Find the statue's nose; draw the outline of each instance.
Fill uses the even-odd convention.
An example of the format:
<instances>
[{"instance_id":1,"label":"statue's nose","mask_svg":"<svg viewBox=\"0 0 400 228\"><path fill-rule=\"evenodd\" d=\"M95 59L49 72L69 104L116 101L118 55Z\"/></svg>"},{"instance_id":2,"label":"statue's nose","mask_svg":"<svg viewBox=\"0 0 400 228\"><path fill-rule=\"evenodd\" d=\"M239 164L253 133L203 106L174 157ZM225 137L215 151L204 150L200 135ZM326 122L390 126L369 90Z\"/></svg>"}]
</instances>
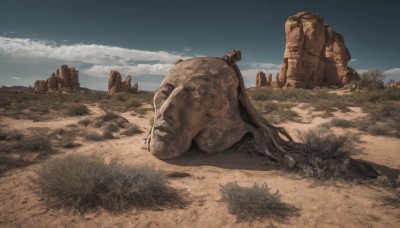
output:
<instances>
[{"instance_id":1,"label":"statue's nose","mask_svg":"<svg viewBox=\"0 0 400 228\"><path fill-rule=\"evenodd\" d=\"M163 119L170 123L177 123L179 119L179 107L176 93L174 94L175 93L171 94L161 107L160 112Z\"/></svg>"}]
</instances>

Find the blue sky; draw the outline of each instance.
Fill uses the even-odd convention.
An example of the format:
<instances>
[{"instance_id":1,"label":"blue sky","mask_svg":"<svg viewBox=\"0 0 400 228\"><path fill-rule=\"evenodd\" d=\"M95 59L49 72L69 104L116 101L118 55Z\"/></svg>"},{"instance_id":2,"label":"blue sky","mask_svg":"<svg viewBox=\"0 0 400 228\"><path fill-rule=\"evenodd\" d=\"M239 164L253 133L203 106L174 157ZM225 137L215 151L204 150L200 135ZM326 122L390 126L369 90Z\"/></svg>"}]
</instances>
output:
<instances>
[{"instance_id":1,"label":"blue sky","mask_svg":"<svg viewBox=\"0 0 400 228\"><path fill-rule=\"evenodd\" d=\"M400 28L398 24L400 20L400 4L396 1L369 1L340 0L332 1L266 1L205 0L199 1L187 1L175 0L165 1L147 0L143 1L103 0L2 0L0 4L0 85L32 85L36 79L45 79L64 63L76 67L80 72L81 86L93 89L106 90L109 71L116 68L124 75L130 74L139 84L140 89L154 90L177 59L198 56L221 56L234 48L242 50L242 61L238 64L245 78L246 86L255 86L255 73L260 69L274 74L279 70L285 46L284 25L286 18L300 11L318 12L334 30L343 34L353 59L349 65L357 70L379 69L387 73L386 80L393 79L400 80Z\"/></svg>"}]
</instances>

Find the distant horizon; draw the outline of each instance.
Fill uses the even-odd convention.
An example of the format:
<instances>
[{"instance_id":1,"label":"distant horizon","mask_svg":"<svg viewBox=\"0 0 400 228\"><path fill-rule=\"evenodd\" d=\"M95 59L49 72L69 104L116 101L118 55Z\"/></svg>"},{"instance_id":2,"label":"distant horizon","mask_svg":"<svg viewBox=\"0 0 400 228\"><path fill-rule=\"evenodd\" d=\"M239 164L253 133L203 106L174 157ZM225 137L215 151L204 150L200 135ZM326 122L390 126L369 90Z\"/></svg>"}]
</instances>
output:
<instances>
[{"instance_id":1,"label":"distant horizon","mask_svg":"<svg viewBox=\"0 0 400 228\"><path fill-rule=\"evenodd\" d=\"M113 69L118 70L123 76L132 75L132 82L139 82L139 90L154 91L177 60L201 56L221 57L233 49L242 50L242 60L237 63L243 75L246 88L255 86L256 73L260 70L275 75L280 69L285 47L285 39L284 24L287 18L301 11L319 13L327 25L343 35L352 58L348 65L360 73L369 70L380 69L386 74L385 81L400 80L400 47L398 43L400 36L397 23L400 19L399 2L387 0L378 1L366 0L361 3L354 0L332 2L328 4L309 0L283 2L254 0L246 2L231 0L193 2L180 0L162 1L155 0L139 1L116 0L111 3L104 0L69 1L55 0L42 0L37 2L26 0L5 0L0 2L0 85L33 85L35 80L45 80L63 64L73 67L80 71L80 84L90 89L106 91L109 73Z\"/></svg>"}]
</instances>

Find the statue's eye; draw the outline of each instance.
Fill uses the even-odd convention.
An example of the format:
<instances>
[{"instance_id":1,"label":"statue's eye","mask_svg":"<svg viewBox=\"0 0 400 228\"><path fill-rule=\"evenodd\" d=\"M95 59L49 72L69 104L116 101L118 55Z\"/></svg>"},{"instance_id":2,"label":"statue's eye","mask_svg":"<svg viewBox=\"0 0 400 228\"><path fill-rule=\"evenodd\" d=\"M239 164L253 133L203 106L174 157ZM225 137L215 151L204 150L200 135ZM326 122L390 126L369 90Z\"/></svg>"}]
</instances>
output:
<instances>
[{"instance_id":1,"label":"statue's eye","mask_svg":"<svg viewBox=\"0 0 400 228\"><path fill-rule=\"evenodd\" d=\"M169 84L165 84L161 89L160 92L163 96L167 97L171 94L174 89L174 86L173 85L168 83Z\"/></svg>"},{"instance_id":2,"label":"statue's eye","mask_svg":"<svg viewBox=\"0 0 400 228\"><path fill-rule=\"evenodd\" d=\"M168 90L161 90L161 92L164 96L168 97L169 96L171 92Z\"/></svg>"}]
</instances>

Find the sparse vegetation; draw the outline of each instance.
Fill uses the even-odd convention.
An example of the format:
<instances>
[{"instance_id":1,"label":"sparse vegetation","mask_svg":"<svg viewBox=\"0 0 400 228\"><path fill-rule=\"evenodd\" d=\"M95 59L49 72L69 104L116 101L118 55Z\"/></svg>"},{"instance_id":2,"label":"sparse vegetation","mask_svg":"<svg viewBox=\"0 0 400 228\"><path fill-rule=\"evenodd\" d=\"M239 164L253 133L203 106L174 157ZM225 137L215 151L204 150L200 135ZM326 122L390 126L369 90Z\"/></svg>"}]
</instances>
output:
<instances>
[{"instance_id":1,"label":"sparse vegetation","mask_svg":"<svg viewBox=\"0 0 400 228\"><path fill-rule=\"evenodd\" d=\"M251 221L255 219L273 219L281 221L291 216L297 215L298 209L292 205L285 203L281 201L278 192L272 194L266 184L259 185L256 183L249 187L239 186L235 181L221 186L220 190L223 202L227 203L229 212L237 216L237 220L246 220Z\"/></svg>"},{"instance_id":2,"label":"sparse vegetation","mask_svg":"<svg viewBox=\"0 0 400 228\"><path fill-rule=\"evenodd\" d=\"M357 177L356 174L351 171L351 164L350 155L358 152L358 151L353 142L357 140L349 135L345 136L336 136L329 130L325 128L320 128L313 130L309 130L305 132L298 132L299 141L304 145L303 149L306 155L303 159L301 163L297 164L299 173L307 178L312 178L318 180L341 179L347 179L351 180Z\"/></svg>"},{"instance_id":3,"label":"sparse vegetation","mask_svg":"<svg viewBox=\"0 0 400 228\"><path fill-rule=\"evenodd\" d=\"M103 137L97 133L93 132L92 132L85 134L84 137L86 140L93 141L102 141L103 139Z\"/></svg>"},{"instance_id":4,"label":"sparse vegetation","mask_svg":"<svg viewBox=\"0 0 400 228\"><path fill-rule=\"evenodd\" d=\"M359 89L366 89L373 90L380 89L384 88L384 85L383 80L385 75L384 75L383 71L377 70L369 70L369 71L361 73L360 76L360 80L354 81L352 81L349 85L351 89L354 85Z\"/></svg>"},{"instance_id":5,"label":"sparse vegetation","mask_svg":"<svg viewBox=\"0 0 400 228\"><path fill-rule=\"evenodd\" d=\"M134 124L130 124L127 128L128 129L126 129L120 133L122 135L131 136L135 134L139 134L143 132L138 125Z\"/></svg>"},{"instance_id":6,"label":"sparse vegetation","mask_svg":"<svg viewBox=\"0 0 400 228\"><path fill-rule=\"evenodd\" d=\"M72 104L68 106L66 108L69 115L85 115L89 113L89 110L86 105L79 103L77 104Z\"/></svg>"},{"instance_id":7,"label":"sparse vegetation","mask_svg":"<svg viewBox=\"0 0 400 228\"><path fill-rule=\"evenodd\" d=\"M111 161L108 165L103 162L101 158L93 156L69 155L66 157L52 160L45 163L37 172L38 176L36 182L40 189L42 194L55 206L68 206L82 212L98 207L103 207L112 211L120 211L132 207L157 207L164 206L168 204L179 204L181 201L179 197L171 188L167 186L167 179L162 171L142 166L134 166L122 165L115 161Z\"/></svg>"},{"instance_id":8,"label":"sparse vegetation","mask_svg":"<svg viewBox=\"0 0 400 228\"><path fill-rule=\"evenodd\" d=\"M396 193L390 196L382 197L381 200L384 205L393 207L394 208L400 208L400 193Z\"/></svg>"},{"instance_id":9,"label":"sparse vegetation","mask_svg":"<svg viewBox=\"0 0 400 228\"><path fill-rule=\"evenodd\" d=\"M328 122L325 123L320 125L322 127L330 128L331 127L336 127L347 128L354 127L354 123L351 121L344 119L336 118L334 118Z\"/></svg>"},{"instance_id":10,"label":"sparse vegetation","mask_svg":"<svg viewBox=\"0 0 400 228\"><path fill-rule=\"evenodd\" d=\"M84 126L88 126L90 123L91 122L89 118L85 118L80 120L79 119L78 124Z\"/></svg>"}]
</instances>

